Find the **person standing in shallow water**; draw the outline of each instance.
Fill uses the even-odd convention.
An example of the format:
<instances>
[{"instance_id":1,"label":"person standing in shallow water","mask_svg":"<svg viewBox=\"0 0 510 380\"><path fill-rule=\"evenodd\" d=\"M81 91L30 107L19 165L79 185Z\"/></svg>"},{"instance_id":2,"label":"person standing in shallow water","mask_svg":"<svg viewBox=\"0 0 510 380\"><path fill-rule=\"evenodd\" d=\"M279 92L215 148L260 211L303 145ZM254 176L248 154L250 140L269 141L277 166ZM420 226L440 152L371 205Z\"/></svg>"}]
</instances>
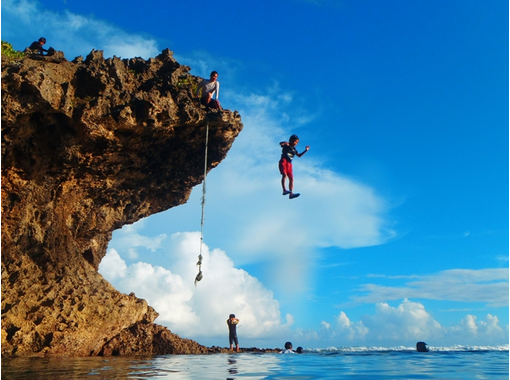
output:
<instances>
[{"instance_id":1,"label":"person standing in shallow water","mask_svg":"<svg viewBox=\"0 0 510 380\"><path fill-rule=\"evenodd\" d=\"M230 314L229 317L226 322L228 326L229 330L229 335L230 351L233 351L233 346L235 342L236 349L236 352L239 352L239 347L237 333L236 329L238 322L239 324L239 319L236 318L234 314Z\"/></svg>"},{"instance_id":2,"label":"person standing in shallow water","mask_svg":"<svg viewBox=\"0 0 510 380\"><path fill-rule=\"evenodd\" d=\"M198 97L201 89L202 93L200 100L201 104L207 107L222 110L222 108L219 102L219 94L220 84L217 80L219 74L215 71L212 71L209 80L205 79L200 83L196 93L197 98ZM215 97L215 99L212 98Z\"/></svg>"}]
</instances>

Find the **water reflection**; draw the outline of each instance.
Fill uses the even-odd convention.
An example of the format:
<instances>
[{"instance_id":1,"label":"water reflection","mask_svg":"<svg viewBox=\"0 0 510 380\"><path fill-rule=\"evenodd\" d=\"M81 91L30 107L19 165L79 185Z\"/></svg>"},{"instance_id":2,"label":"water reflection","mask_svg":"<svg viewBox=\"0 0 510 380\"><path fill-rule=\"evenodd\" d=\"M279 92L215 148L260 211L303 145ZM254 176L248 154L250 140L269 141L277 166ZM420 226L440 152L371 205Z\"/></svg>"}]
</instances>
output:
<instances>
[{"instance_id":1,"label":"water reflection","mask_svg":"<svg viewBox=\"0 0 510 380\"><path fill-rule=\"evenodd\" d=\"M125 379L132 374L132 378L150 378L156 375L159 371L154 368L153 364L153 358L127 358L119 357L111 358L93 357L91 358L2 358L2 378L9 379L81 379L85 378L96 379Z\"/></svg>"},{"instance_id":2,"label":"water reflection","mask_svg":"<svg viewBox=\"0 0 510 380\"><path fill-rule=\"evenodd\" d=\"M312 379L338 379L338 373L345 379L376 378L382 380L411 379L430 379L445 378L445 373L452 379L473 380L482 378L494 380L508 379L508 352L470 353L432 353L426 356L408 352L392 353L346 353L334 355L311 353L304 355L257 354L253 353L141 357L83 358L2 358L2 379L39 379L43 380L78 379L177 379L226 380L281 379L303 380Z\"/></svg>"},{"instance_id":3,"label":"water reflection","mask_svg":"<svg viewBox=\"0 0 510 380\"><path fill-rule=\"evenodd\" d=\"M66 379L107 379L111 380L122 379L190 379L234 379L239 376L246 378L261 378L266 376L270 373L281 369L280 356L269 354L234 354L226 356L221 354L211 355L161 356L139 358L131 357L113 357L105 358L101 357L81 358L2 358L2 379L39 379L43 380Z\"/></svg>"},{"instance_id":4,"label":"water reflection","mask_svg":"<svg viewBox=\"0 0 510 380\"><path fill-rule=\"evenodd\" d=\"M230 375L234 375L238 373L237 366L237 362L233 356L229 356L227 360L228 364L228 372ZM228 378L229 380L232 378Z\"/></svg>"}]
</instances>

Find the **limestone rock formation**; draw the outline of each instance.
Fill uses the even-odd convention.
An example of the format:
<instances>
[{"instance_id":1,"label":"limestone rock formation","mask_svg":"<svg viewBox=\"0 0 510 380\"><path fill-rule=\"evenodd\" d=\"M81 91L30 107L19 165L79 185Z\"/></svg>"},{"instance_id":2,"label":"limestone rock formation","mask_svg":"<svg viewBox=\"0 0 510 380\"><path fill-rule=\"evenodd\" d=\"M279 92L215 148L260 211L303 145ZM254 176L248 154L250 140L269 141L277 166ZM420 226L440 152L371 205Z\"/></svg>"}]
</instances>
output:
<instances>
[{"instance_id":1,"label":"limestone rock formation","mask_svg":"<svg viewBox=\"0 0 510 380\"><path fill-rule=\"evenodd\" d=\"M191 88L199 79L189 74L189 67L181 65L173 59L171 51L165 50L156 59L104 59L101 51L93 51L84 59L80 57L71 62L64 60L26 59L2 62L2 192L2 241L2 279L1 342L2 356L35 356L144 355L174 353L206 353L209 349L190 340L180 338L165 328L153 323L158 314L145 300L118 292L96 271L114 230L148 216L185 203L193 187L203 181L205 130L209 123L208 171L222 162L243 126L238 112L206 110L192 96Z\"/></svg>"}]
</instances>

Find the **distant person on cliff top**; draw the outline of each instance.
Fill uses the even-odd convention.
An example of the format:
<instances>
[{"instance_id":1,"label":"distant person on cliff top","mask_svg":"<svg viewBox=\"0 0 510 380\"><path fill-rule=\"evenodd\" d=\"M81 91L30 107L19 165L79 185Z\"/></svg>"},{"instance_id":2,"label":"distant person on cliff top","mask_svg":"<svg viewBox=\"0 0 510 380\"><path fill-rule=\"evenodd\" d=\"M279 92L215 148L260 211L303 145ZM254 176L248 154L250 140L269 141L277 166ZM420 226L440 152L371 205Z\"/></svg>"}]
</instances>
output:
<instances>
[{"instance_id":1,"label":"distant person on cliff top","mask_svg":"<svg viewBox=\"0 0 510 380\"><path fill-rule=\"evenodd\" d=\"M28 50L29 49L36 52L41 55L44 55L44 52L48 52L49 50L44 49L43 46L46 42L46 38L42 37L37 41L35 41L29 46Z\"/></svg>"},{"instance_id":2,"label":"distant person on cliff top","mask_svg":"<svg viewBox=\"0 0 510 380\"><path fill-rule=\"evenodd\" d=\"M233 345L235 342L236 350L238 353L239 351L239 347L237 334L236 329L238 322L239 324L239 319L236 318L234 314L229 314L229 318L226 322L228 326L229 330L229 335L230 351L233 351Z\"/></svg>"},{"instance_id":3,"label":"distant person on cliff top","mask_svg":"<svg viewBox=\"0 0 510 380\"><path fill-rule=\"evenodd\" d=\"M219 94L220 84L217 80L219 74L215 71L212 71L210 75L210 79L205 79L200 83L196 93L197 98L201 90L202 94L200 100L201 104L207 107L221 110L222 108L219 101ZM215 99L212 97L215 96Z\"/></svg>"},{"instance_id":4,"label":"distant person on cliff top","mask_svg":"<svg viewBox=\"0 0 510 380\"><path fill-rule=\"evenodd\" d=\"M308 145L302 153L298 153L295 147L296 147L299 142L298 136L294 134L290 137L289 142L280 142L280 146L282 147L282 153L281 158L279 162L279 169L282 176L281 182L283 191L283 195L289 195L289 200L297 197L301 194L297 193L293 193L294 182L292 166L292 160L294 156L300 157L306 153L309 149ZM286 189L286 181L287 177L289 181L289 190Z\"/></svg>"}]
</instances>

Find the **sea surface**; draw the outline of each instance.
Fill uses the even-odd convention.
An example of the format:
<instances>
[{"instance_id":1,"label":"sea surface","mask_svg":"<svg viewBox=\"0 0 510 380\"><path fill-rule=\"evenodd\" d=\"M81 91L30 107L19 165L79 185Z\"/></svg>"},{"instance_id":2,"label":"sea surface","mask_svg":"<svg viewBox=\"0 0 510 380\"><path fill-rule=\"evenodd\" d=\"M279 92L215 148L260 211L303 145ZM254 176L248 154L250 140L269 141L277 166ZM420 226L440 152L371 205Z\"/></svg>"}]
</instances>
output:
<instances>
[{"instance_id":1,"label":"sea surface","mask_svg":"<svg viewBox=\"0 0 510 380\"><path fill-rule=\"evenodd\" d=\"M284 380L329 379L459 379L467 380L482 379L496 380L509 378L509 349L508 345L495 347L431 347L428 353L418 353L412 348L401 347L391 348L359 347L344 348L308 349L302 354L285 354L251 353L201 355L168 355L148 357L116 357L68 358L2 358L1 379L106 379L110 380L119 379L272 379Z\"/></svg>"}]
</instances>

